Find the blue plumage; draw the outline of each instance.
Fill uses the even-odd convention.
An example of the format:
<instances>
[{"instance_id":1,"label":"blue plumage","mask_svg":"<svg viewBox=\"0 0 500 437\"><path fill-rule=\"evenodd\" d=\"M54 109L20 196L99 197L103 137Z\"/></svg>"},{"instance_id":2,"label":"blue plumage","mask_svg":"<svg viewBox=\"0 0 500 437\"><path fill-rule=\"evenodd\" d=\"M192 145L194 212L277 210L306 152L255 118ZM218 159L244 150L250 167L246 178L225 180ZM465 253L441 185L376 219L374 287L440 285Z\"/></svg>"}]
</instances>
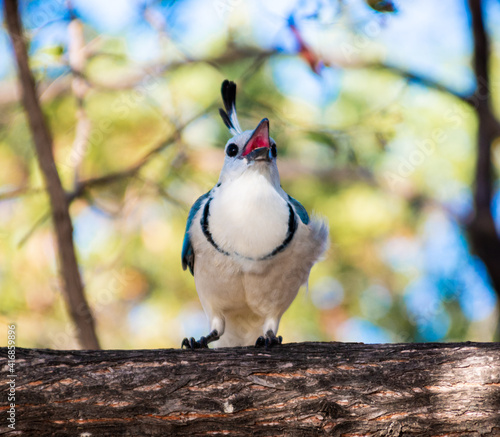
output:
<instances>
[{"instance_id":1,"label":"blue plumage","mask_svg":"<svg viewBox=\"0 0 500 437\"><path fill-rule=\"evenodd\" d=\"M184 271L188 267L193 276L195 256L191 242L189 232L191 228L194 218L196 214L199 210L205 199L209 197L211 190L204 194L197 199L190 210L187 221L182 250L182 266Z\"/></svg>"},{"instance_id":2,"label":"blue plumage","mask_svg":"<svg viewBox=\"0 0 500 437\"><path fill-rule=\"evenodd\" d=\"M293 206L295 210L295 211L301 220L303 224L308 225L309 223L309 216L306 210L302 204L300 202L288 195L288 198L290 202Z\"/></svg>"}]
</instances>

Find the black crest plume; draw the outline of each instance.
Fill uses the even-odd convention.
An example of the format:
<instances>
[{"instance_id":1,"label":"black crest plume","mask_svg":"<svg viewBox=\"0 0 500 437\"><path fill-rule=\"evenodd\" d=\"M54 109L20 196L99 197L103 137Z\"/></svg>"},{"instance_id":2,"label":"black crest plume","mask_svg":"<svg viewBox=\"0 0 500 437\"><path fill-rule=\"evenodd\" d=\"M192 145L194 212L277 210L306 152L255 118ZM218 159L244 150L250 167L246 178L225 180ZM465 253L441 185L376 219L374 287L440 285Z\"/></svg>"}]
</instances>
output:
<instances>
[{"instance_id":1,"label":"black crest plume","mask_svg":"<svg viewBox=\"0 0 500 437\"><path fill-rule=\"evenodd\" d=\"M219 112L222 118L224 123L228 128L233 135L238 134L242 132L237 116L236 111L236 84L233 82L226 79L222 82L221 91L222 97L225 109L225 111L220 107Z\"/></svg>"}]
</instances>

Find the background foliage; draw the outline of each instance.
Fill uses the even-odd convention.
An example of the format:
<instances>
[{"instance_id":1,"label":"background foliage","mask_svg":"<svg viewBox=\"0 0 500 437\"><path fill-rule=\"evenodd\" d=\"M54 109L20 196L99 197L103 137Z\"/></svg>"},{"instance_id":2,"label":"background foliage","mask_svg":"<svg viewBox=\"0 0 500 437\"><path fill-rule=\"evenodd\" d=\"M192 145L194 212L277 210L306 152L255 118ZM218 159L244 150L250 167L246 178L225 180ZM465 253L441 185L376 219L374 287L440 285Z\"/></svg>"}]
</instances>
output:
<instances>
[{"instance_id":1,"label":"background foliage","mask_svg":"<svg viewBox=\"0 0 500 437\"><path fill-rule=\"evenodd\" d=\"M325 260L312 269L308 293L302 291L283 318L280 331L286 341L321 340L377 342L467 340L491 341L497 318L495 294L483 263L471 252L464 229L472 210L476 120L473 110L459 97L473 90L470 21L465 2L455 0L400 2L350 0L252 2L240 0L116 1L51 0L22 2L22 15L30 44L31 65L38 81L42 104L54 137L56 162L63 183L70 196L75 239L86 292L95 315L99 337L103 348L179 347L182 337L207 334L207 323L195 291L193 277L181 269L180 254L185 222L191 203L216 183L228 134L218 115L221 80L228 78L237 81L240 121L244 129L254 128L264 116L270 119L272 136L278 143L280 172L284 189L330 223L331 248ZM48 203L16 84L12 51L5 28L0 30L0 324L17 323L19 345L27 347L78 348L61 293ZM498 57L500 5L497 1L484 2L486 22L492 40L491 75L493 104L498 108L499 61ZM83 46L79 47L68 23L82 23ZM497 187L492 208L496 223L500 227L500 199ZM493 165L498 169L500 158L495 144ZM444 85L440 91L419 78Z\"/></svg>"}]
</instances>

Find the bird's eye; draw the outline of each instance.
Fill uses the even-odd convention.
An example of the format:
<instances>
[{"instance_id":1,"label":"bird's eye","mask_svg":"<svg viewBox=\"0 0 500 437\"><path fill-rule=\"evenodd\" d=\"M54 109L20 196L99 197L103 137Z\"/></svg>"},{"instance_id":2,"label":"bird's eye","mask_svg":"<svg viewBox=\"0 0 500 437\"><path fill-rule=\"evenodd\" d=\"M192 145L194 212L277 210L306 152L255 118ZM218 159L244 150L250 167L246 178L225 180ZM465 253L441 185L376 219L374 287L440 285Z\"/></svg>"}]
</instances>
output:
<instances>
[{"instance_id":1,"label":"bird's eye","mask_svg":"<svg viewBox=\"0 0 500 437\"><path fill-rule=\"evenodd\" d=\"M275 143L274 142L271 146L270 150L271 152L272 157L275 158L277 157L277 148Z\"/></svg>"},{"instance_id":2,"label":"bird's eye","mask_svg":"<svg viewBox=\"0 0 500 437\"><path fill-rule=\"evenodd\" d=\"M229 144L226 150L226 153L229 157L233 157L237 155L239 150L237 145L233 143Z\"/></svg>"}]
</instances>

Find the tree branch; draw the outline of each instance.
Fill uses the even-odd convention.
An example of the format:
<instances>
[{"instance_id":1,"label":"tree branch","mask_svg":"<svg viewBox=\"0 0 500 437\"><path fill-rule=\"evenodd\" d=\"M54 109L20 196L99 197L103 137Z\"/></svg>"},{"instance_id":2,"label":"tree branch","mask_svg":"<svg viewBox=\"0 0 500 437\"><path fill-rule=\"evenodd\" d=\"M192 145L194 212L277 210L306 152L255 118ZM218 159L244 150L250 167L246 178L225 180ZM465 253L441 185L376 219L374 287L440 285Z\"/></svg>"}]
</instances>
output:
<instances>
[{"instance_id":1,"label":"tree branch","mask_svg":"<svg viewBox=\"0 0 500 437\"><path fill-rule=\"evenodd\" d=\"M199 59L188 59L166 63L152 63L139 69L134 72L120 78L114 78L110 81L85 78L91 87L98 90L124 90L133 88L141 85L145 79L149 79L152 77L157 77L181 67L191 64L208 64L218 69L222 66L235 63L235 62L252 58L256 58L260 63L262 59L276 53L273 51L264 51L253 48L241 48L237 49L228 50L223 54L215 58Z\"/></svg>"},{"instance_id":2,"label":"tree branch","mask_svg":"<svg viewBox=\"0 0 500 437\"><path fill-rule=\"evenodd\" d=\"M57 241L59 260L65 287L64 287L68 309L77 328L78 337L82 346L86 348L100 348L95 331L93 318L86 300L76 258L72 232L72 224L69 212L69 206L56 167L53 154L53 144L51 134L47 126L37 97L34 80L29 67L27 51L22 32L20 19L16 0L5 0L4 4L7 26L14 48L22 91L22 99L31 130L39 164L42 171L49 195L53 222Z\"/></svg>"},{"instance_id":3,"label":"tree branch","mask_svg":"<svg viewBox=\"0 0 500 437\"><path fill-rule=\"evenodd\" d=\"M44 188L30 188L27 186L21 186L6 192L0 193L0 202L6 200L14 199L20 197L33 195L43 193L46 191Z\"/></svg>"},{"instance_id":4,"label":"tree branch","mask_svg":"<svg viewBox=\"0 0 500 437\"><path fill-rule=\"evenodd\" d=\"M87 179L80 181L77 183L74 191L67 196L70 203L77 198L81 197L88 189L107 185L114 182L134 176L155 156L171 145L180 138L181 133L188 125L214 108L216 104L216 102L201 111L181 125L176 128L174 133L173 133L160 142L144 155L137 163L126 169L105 175Z\"/></svg>"},{"instance_id":5,"label":"tree branch","mask_svg":"<svg viewBox=\"0 0 500 437\"><path fill-rule=\"evenodd\" d=\"M17 348L14 372L16 376L15 435L51 436L56 435L151 435L200 436L204 435L259 436L291 435L312 436L322 435L347 436L441 436L445 435L496 436L500 434L500 343L426 344L396 344L374 345L331 343L284 344L269 351L250 347L191 351L173 350L56 351ZM0 351L0 368L7 369L7 349ZM5 377L0 383L1 392L8 393L10 378ZM0 410L9 411L7 396L0 398Z\"/></svg>"},{"instance_id":6,"label":"tree branch","mask_svg":"<svg viewBox=\"0 0 500 437\"><path fill-rule=\"evenodd\" d=\"M472 106L475 104L474 96L470 94L460 93L445 85L428 77L416 74L416 73L409 71L403 69L394 65L386 64L374 64L370 66L370 68L387 70L400 76L406 79L410 82L416 83L452 96Z\"/></svg>"}]
</instances>

